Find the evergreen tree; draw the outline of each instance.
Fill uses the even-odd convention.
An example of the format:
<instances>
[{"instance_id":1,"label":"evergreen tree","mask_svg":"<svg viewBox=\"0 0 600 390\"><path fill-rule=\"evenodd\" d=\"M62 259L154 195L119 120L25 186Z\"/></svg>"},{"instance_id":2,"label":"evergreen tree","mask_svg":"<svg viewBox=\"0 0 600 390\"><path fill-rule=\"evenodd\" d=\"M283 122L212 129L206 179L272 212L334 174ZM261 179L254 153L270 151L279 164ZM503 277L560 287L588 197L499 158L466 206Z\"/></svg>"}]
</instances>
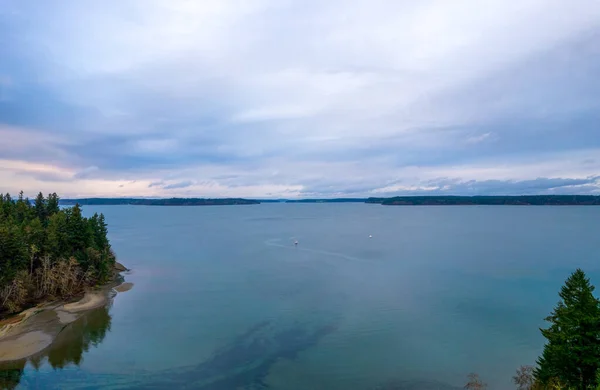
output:
<instances>
[{"instance_id":1,"label":"evergreen tree","mask_svg":"<svg viewBox=\"0 0 600 390\"><path fill-rule=\"evenodd\" d=\"M17 200L13 200L9 194L0 194L0 316L6 310L15 311L30 303L31 299L38 299L47 294L72 294L75 290L67 284L64 289L48 287L53 283L71 283L68 280L82 280L76 284L78 289L84 288L86 284L102 283L109 280L113 273L115 260L107 236L107 226L103 215L96 214L91 218L85 218L79 205L69 208L59 208L59 196L54 192L46 198L39 192L33 204L21 192ZM56 276L65 272L73 274L60 276ZM50 276L53 266L56 273Z\"/></svg>"},{"instance_id":2,"label":"evergreen tree","mask_svg":"<svg viewBox=\"0 0 600 390\"><path fill-rule=\"evenodd\" d=\"M569 388L584 390L594 388L597 374L600 368L600 301L593 295L594 287L581 269L577 269L566 281L559 294L561 299L550 316L545 319L551 325L546 329L541 329L542 334L547 340L542 356L537 361L538 366L535 371L536 380L543 384L547 384L553 381L559 381Z\"/></svg>"},{"instance_id":3,"label":"evergreen tree","mask_svg":"<svg viewBox=\"0 0 600 390\"><path fill-rule=\"evenodd\" d=\"M48 216L54 215L54 214L58 213L60 209L59 206L59 198L57 194L53 193L48 195L47 202L47 212Z\"/></svg>"},{"instance_id":4,"label":"evergreen tree","mask_svg":"<svg viewBox=\"0 0 600 390\"><path fill-rule=\"evenodd\" d=\"M28 264L28 255L27 246L18 226L12 225L0 225L0 287L10 281L19 270L26 269Z\"/></svg>"},{"instance_id":5,"label":"evergreen tree","mask_svg":"<svg viewBox=\"0 0 600 390\"><path fill-rule=\"evenodd\" d=\"M69 240L69 245L74 255L84 250L88 246L87 227L87 223L83 219L80 206L77 203L74 207L66 210L67 214L67 228Z\"/></svg>"},{"instance_id":6,"label":"evergreen tree","mask_svg":"<svg viewBox=\"0 0 600 390\"><path fill-rule=\"evenodd\" d=\"M14 203L9 193L6 193L3 198L3 207L2 212L3 220L9 220L13 218L14 216Z\"/></svg>"},{"instance_id":7,"label":"evergreen tree","mask_svg":"<svg viewBox=\"0 0 600 390\"><path fill-rule=\"evenodd\" d=\"M26 221L29 215L30 204L28 199L24 199L24 195L22 190L19 194L19 195L18 199L16 203L16 212L15 216L18 223L22 223L22 222Z\"/></svg>"},{"instance_id":8,"label":"evergreen tree","mask_svg":"<svg viewBox=\"0 0 600 390\"><path fill-rule=\"evenodd\" d=\"M66 212L63 212L52 215L49 219L47 230L47 245L48 253L53 259L57 260L63 257L68 257L73 254L68 245L68 240L67 217Z\"/></svg>"},{"instance_id":9,"label":"evergreen tree","mask_svg":"<svg viewBox=\"0 0 600 390\"><path fill-rule=\"evenodd\" d=\"M35 207L34 205L36 215L43 224L45 224L47 220L47 216L46 201L42 193L43 192L39 192L35 200Z\"/></svg>"},{"instance_id":10,"label":"evergreen tree","mask_svg":"<svg viewBox=\"0 0 600 390\"><path fill-rule=\"evenodd\" d=\"M98 218L98 227L99 231L97 234L99 241L99 245L103 248L105 248L110 247L107 236L108 233L107 226L104 215L101 213Z\"/></svg>"}]
</instances>

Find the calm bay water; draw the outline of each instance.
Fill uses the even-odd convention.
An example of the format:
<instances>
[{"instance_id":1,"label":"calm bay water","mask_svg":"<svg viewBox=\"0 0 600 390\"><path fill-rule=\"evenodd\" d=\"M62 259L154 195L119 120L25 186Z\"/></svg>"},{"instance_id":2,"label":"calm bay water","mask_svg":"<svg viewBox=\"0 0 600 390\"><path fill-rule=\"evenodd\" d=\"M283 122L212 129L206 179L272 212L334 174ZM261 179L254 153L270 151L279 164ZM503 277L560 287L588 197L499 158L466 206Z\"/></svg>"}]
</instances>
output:
<instances>
[{"instance_id":1,"label":"calm bay water","mask_svg":"<svg viewBox=\"0 0 600 390\"><path fill-rule=\"evenodd\" d=\"M134 270L125 279L135 284L132 290L118 295L110 307L98 309L63 332L59 341L43 358L26 364L20 380L21 388L134 388L255 389L441 389L462 388L468 372L477 372L494 389L512 388L511 377L518 365L533 364L544 343L538 329L558 298L557 293L564 279L577 267L582 267L596 284L600 285L600 207L432 207L390 207L360 204L263 204L254 206L199 207L85 206L84 213L103 212L107 218L112 245L120 261Z\"/></svg>"}]
</instances>

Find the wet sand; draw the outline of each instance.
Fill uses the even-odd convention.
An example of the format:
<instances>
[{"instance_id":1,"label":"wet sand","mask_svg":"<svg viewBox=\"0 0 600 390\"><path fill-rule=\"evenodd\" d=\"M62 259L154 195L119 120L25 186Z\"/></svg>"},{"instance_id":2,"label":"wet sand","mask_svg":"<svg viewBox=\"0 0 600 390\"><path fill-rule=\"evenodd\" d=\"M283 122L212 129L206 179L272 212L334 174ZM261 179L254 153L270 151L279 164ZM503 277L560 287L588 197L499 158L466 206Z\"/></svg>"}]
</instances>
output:
<instances>
[{"instance_id":1,"label":"wet sand","mask_svg":"<svg viewBox=\"0 0 600 390\"><path fill-rule=\"evenodd\" d=\"M133 287L133 283L127 282L125 282L114 288L114 290L120 293L128 291Z\"/></svg>"},{"instance_id":2,"label":"wet sand","mask_svg":"<svg viewBox=\"0 0 600 390\"><path fill-rule=\"evenodd\" d=\"M23 359L39 352L50 346L53 340L52 336L42 331L32 331L10 339L0 341L0 362Z\"/></svg>"},{"instance_id":3,"label":"wet sand","mask_svg":"<svg viewBox=\"0 0 600 390\"><path fill-rule=\"evenodd\" d=\"M73 303L66 304L61 308L70 313L75 313L90 310L98 307L103 306L107 303L108 299L106 292L87 292L81 300Z\"/></svg>"},{"instance_id":4,"label":"wet sand","mask_svg":"<svg viewBox=\"0 0 600 390\"><path fill-rule=\"evenodd\" d=\"M115 265L115 270L119 272L123 272L128 271L130 270L125 267L125 266L118 262L116 262Z\"/></svg>"},{"instance_id":5,"label":"wet sand","mask_svg":"<svg viewBox=\"0 0 600 390\"><path fill-rule=\"evenodd\" d=\"M63 311L57 311L57 315L59 320L61 324L65 325L75 321L78 317L77 315Z\"/></svg>"},{"instance_id":6,"label":"wet sand","mask_svg":"<svg viewBox=\"0 0 600 390\"><path fill-rule=\"evenodd\" d=\"M75 321L87 312L96 308L107 305L111 301L115 294L127 291L133 287L133 283L122 283L117 286L108 285L99 290L86 292L83 298L76 302L68 303L60 302L48 303L26 310L14 317L3 321L0 325L0 363L17 360L24 359L41 352L52 344L58 335L70 324Z\"/></svg>"}]
</instances>

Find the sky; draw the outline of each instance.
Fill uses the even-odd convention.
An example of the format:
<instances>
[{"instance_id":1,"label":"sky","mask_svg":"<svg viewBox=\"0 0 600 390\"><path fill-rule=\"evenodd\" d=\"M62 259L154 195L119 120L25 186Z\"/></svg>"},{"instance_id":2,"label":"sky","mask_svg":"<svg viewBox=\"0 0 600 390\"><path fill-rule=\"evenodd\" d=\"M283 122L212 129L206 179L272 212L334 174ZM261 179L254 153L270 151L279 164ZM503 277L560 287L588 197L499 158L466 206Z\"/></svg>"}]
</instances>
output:
<instances>
[{"instance_id":1,"label":"sky","mask_svg":"<svg viewBox=\"0 0 600 390\"><path fill-rule=\"evenodd\" d=\"M600 194L600 0L425 0L417 1L395 0L0 0L0 192L57 192L63 197L202 197L313 198L420 195Z\"/></svg>"}]
</instances>

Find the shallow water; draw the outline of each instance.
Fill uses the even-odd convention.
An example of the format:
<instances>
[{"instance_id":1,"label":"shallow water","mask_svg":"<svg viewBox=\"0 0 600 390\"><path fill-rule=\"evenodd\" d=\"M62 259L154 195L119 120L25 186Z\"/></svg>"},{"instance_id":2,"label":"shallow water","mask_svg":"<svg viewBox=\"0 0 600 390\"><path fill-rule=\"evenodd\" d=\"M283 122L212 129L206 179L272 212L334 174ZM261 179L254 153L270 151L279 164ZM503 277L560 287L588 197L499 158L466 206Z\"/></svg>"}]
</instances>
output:
<instances>
[{"instance_id":1,"label":"shallow water","mask_svg":"<svg viewBox=\"0 0 600 390\"><path fill-rule=\"evenodd\" d=\"M461 389L469 372L475 371L494 389L512 388L510 379L518 365L533 364L544 343L538 329L558 298L557 293L564 279L577 267L582 267L595 282L600 284L600 207L515 207L507 206L399 207L359 204L264 204L252 206L195 207L85 206L84 213L103 212L107 219L112 244L121 262L134 270L126 279L134 288L117 296L108 308L97 309L64 330L56 344L32 362L17 362L5 374L4 384L20 384L20 388L108 388L283 389Z\"/></svg>"}]
</instances>

